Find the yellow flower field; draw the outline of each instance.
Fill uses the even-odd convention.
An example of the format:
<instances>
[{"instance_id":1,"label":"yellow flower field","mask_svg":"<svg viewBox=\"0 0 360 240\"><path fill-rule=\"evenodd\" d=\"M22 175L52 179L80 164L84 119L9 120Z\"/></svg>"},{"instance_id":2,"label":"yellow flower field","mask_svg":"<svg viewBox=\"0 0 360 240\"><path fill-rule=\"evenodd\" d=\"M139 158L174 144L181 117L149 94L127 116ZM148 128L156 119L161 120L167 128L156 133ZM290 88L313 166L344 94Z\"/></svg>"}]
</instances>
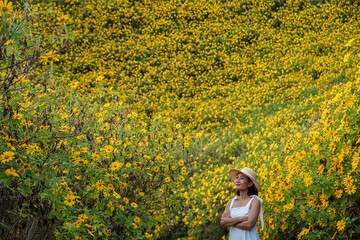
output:
<instances>
[{"instance_id":1,"label":"yellow flower field","mask_svg":"<svg viewBox=\"0 0 360 240\"><path fill-rule=\"evenodd\" d=\"M263 200L265 230L257 229L262 239L360 239L359 153L360 141L360 70L359 5L358 1L248 0L171 0L167 1L93 0L34 0L27 2L0 0L1 33L0 66L1 101L0 124L0 235L7 239L179 239L227 239L228 229L220 225L220 218L228 200L234 196L233 187L227 172L231 168L251 167L258 173L262 190L259 195Z\"/></svg>"}]
</instances>

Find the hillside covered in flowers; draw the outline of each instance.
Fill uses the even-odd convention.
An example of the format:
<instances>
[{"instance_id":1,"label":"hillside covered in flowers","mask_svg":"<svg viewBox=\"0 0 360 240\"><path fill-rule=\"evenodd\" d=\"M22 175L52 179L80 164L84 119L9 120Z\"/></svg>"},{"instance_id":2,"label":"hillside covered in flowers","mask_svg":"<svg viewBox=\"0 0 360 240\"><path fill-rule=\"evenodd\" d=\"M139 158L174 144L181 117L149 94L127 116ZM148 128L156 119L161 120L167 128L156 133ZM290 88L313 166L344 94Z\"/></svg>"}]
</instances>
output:
<instances>
[{"instance_id":1,"label":"hillside covered in flowers","mask_svg":"<svg viewBox=\"0 0 360 240\"><path fill-rule=\"evenodd\" d=\"M233 187L227 172L231 168L251 167L258 173L262 190L258 195L263 199L265 230L257 229L262 239L360 239L359 149L360 145L360 18L360 2L351 0L232 0L155 0L72 0L50 1L46 0L20 1L0 0L1 35L0 42L0 239L227 239L228 229L220 225L220 218L228 200L234 196Z\"/></svg>"}]
</instances>

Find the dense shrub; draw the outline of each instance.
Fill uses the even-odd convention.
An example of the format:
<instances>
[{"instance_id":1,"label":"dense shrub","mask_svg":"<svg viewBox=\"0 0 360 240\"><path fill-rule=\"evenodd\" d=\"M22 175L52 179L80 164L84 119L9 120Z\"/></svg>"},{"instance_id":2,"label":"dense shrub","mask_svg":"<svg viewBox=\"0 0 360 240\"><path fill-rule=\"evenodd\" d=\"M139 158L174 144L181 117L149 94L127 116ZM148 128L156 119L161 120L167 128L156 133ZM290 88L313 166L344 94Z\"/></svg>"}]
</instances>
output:
<instances>
[{"instance_id":1,"label":"dense shrub","mask_svg":"<svg viewBox=\"0 0 360 240\"><path fill-rule=\"evenodd\" d=\"M230 167L252 167L259 175L263 191L259 194L264 201L265 231L259 230L262 239L355 239L359 238L359 136L359 75L358 68L359 52L358 3L349 1L179 1L136 1L120 0L114 1L73 0L69 1L32 1L33 9L0 0L1 13L1 130L0 201L1 207L0 232L4 239L30 238L83 239L179 239L218 239L226 237L227 229L219 226L219 219L227 201L233 195L227 172Z\"/></svg>"}]
</instances>

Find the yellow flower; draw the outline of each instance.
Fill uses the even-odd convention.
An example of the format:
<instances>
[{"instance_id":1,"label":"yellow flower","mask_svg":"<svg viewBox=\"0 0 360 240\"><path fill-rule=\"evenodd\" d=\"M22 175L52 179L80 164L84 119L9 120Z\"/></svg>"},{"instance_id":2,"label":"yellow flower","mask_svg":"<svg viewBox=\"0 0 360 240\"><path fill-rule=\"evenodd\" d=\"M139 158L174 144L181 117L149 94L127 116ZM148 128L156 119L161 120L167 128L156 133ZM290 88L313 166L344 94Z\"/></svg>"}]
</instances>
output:
<instances>
[{"instance_id":1,"label":"yellow flower","mask_svg":"<svg viewBox=\"0 0 360 240\"><path fill-rule=\"evenodd\" d=\"M321 201L321 207L323 208L327 208L328 207L328 203L327 199L325 195L321 195L320 199Z\"/></svg>"},{"instance_id":2,"label":"yellow flower","mask_svg":"<svg viewBox=\"0 0 360 240\"><path fill-rule=\"evenodd\" d=\"M60 131L64 132L68 132L69 128L68 126L64 125L63 124L60 128Z\"/></svg>"},{"instance_id":3,"label":"yellow flower","mask_svg":"<svg viewBox=\"0 0 360 240\"><path fill-rule=\"evenodd\" d=\"M285 205L284 206L283 212L284 211L285 212L289 211L294 208L295 199L293 198L290 203L289 203Z\"/></svg>"},{"instance_id":4,"label":"yellow flower","mask_svg":"<svg viewBox=\"0 0 360 240\"><path fill-rule=\"evenodd\" d=\"M350 195L355 194L356 190L356 186L352 185L354 184L350 184L345 187L346 192Z\"/></svg>"},{"instance_id":5,"label":"yellow flower","mask_svg":"<svg viewBox=\"0 0 360 240\"><path fill-rule=\"evenodd\" d=\"M81 147L80 150L82 153L87 153L88 151L89 150L85 147Z\"/></svg>"},{"instance_id":6,"label":"yellow flower","mask_svg":"<svg viewBox=\"0 0 360 240\"><path fill-rule=\"evenodd\" d=\"M182 160L180 160L179 163L180 166L183 166L184 165L184 161Z\"/></svg>"},{"instance_id":7,"label":"yellow flower","mask_svg":"<svg viewBox=\"0 0 360 240\"><path fill-rule=\"evenodd\" d=\"M113 193L114 197L119 199L120 198L122 197L116 192L114 190Z\"/></svg>"},{"instance_id":8,"label":"yellow flower","mask_svg":"<svg viewBox=\"0 0 360 240\"><path fill-rule=\"evenodd\" d=\"M20 120L23 116L23 115L19 113L15 113L15 111L12 117L13 119Z\"/></svg>"},{"instance_id":9,"label":"yellow flower","mask_svg":"<svg viewBox=\"0 0 360 240\"><path fill-rule=\"evenodd\" d=\"M111 171L113 171L117 170L121 168L123 164L124 163L116 161L112 163L111 162L110 167Z\"/></svg>"},{"instance_id":10,"label":"yellow flower","mask_svg":"<svg viewBox=\"0 0 360 240\"><path fill-rule=\"evenodd\" d=\"M109 189L107 190L111 190L109 191L114 190L114 188L113 184L108 184L107 188Z\"/></svg>"},{"instance_id":11,"label":"yellow flower","mask_svg":"<svg viewBox=\"0 0 360 240\"><path fill-rule=\"evenodd\" d=\"M69 194L72 194L72 190L71 189L67 187L66 189L65 187L65 192Z\"/></svg>"},{"instance_id":12,"label":"yellow flower","mask_svg":"<svg viewBox=\"0 0 360 240\"><path fill-rule=\"evenodd\" d=\"M104 125L100 127L100 130L105 131L109 130L110 126L109 123L105 123Z\"/></svg>"},{"instance_id":13,"label":"yellow flower","mask_svg":"<svg viewBox=\"0 0 360 240\"><path fill-rule=\"evenodd\" d=\"M346 223L343 218L342 220L338 221L336 225L339 232L343 231L344 230L346 226Z\"/></svg>"},{"instance_id":14,"label":"yellow flower","mask_svg":"<svg viewBox=\"0 0 360 240\"><path fill-rule=\"evenodd\" d=\"M189 143L188 142L184 142L184 146L185 148L189 147Z\"/></svg>"},{"instance_id":15,"label":"yellow flower","mask_svg":"<svg viewBox=\"0 0 360 240\"><path fill-rule=\"evenodd\" d=\"M354 181L350 175L349 175L343 179L343 182L345 186L351 185L353 182Z\"/></svg>"},{"instance_id":16,"label":"yellow flower","mask_svg":"<svg viewBox=\"0 0 360 240\"><path fill-rule=\"evenodd\" d=\"M111 232L111 230L110 229L106 227L104 230L104 234L107 236L109 236Z\"/></svg>"},{"instance_id":17,"label":"yellow flower","mask_svg":"<svg viewBox=\"0 0 360 240\"><path fill-rule=\"evenodd\" d=\"M284 199L283 192L282 192L279 190L278 189L275 193L275 195L274 195L276 200L279 201L283 201Z\"/></svg>"},{"instance_id":18,"label":"yellow flower","mask_svg":"<svg viewBox=\"0 0 360 240\"><path fill-rule=\"evenodd\" d=\"M69 206L73 206L75 203L74 199L75 201L75 199L80 197L72 195L70 195L72 194L67 194L67 197L66 195L64 203Z\"/></svg>"},{"instance_id":19,"label":"yellow flower","mask_svg":"<svg viewBox=\"0 0 360 240\"><path fill-rule=\"evenodd\" d=\"M95 188L99 191L103 190L104 188L103 182L101 179L97 181L95 185Z\"/></svg>"},{"instance_id":20,"label":"yellow flower","mask_svg":"<svg viewBox=\"0 0 360 240\"><path fill-rule=\"evenodd\" d=\"M306 215L306 213L304 209L303 209L300 214L300 216L303 218L301 219L305 219Z\"/></svg>"},{"instance_id":21,"label":"yellow flower","mask_svg":"<svg viewBox=\"0 0 360 240\"><path fill-rule=\"evenodd\" d=\"M11 168L6 170L5 173L7 176L12 176L19 177L19 176L16 172L16 170L11 167Z\"/></svg>"},{"instance_id":22,"label":"yellow flower","mask_svg":"<svg viewBox=\"0 0 360 240\"><path fill-rule=\"evenodd\" d=\"M0 157L1 161L3 164L8 162L14 159L15 153L14 153L10 151L6 151L8 152L4 152Z\"/></svg>"},{"instance_id":23,"label":"yellow flower","mask_svg":"<svg viewBox=\"0 0 360 240\"><path fill-rule=\"evenodd\" d=\"M101 158L101 156L99 154L95 153L94 154L93 152L92 157L95 161L99 161Z\"/></svg>"},{"instance_id":24,"label":"yellow flower","mask_svg":"<svg viewBox=\"0 0 360 240\"><path fill-rule=\"evenodd\" d=\"M317 172L319 175L323 173L325 168L323 164L322 164L318 166L318 171Z\"/></svg>"},{"instance_id":25,"label":"yellow flower","mask_svg":"<svg viewBox=\"0 0 360 240\"><path fill-rule=\"evenodd\" d=\"M359 162L360 158L358 153L355 153L353 157L352 166L353 172L354 170L357 174L358 172Z\"/></svg>"},{"instance_id":26,"label":"yellow flower","mask_svg":"<svg viewBox=\"0 0 360 240\"><path fill-rule=\"evenodd\" d=\"M342 189L336 190L338 189L334 189L334 196L337 198L341 198L343 191Z\"/></svg>"},{"instance_id":27,"label":"yellow flower","mask_svg":"<svg viewBox=\"0 0 360 240\"><path fill-rule=\"evenodd\" d=\"M81 214L78 216L78 220L82 220L83 221L87 219L88 217L87 218L86 214Z\"/></svg>"},{"instance_id":28,"label":"yellow flower","mask_svg":"<svg viewBox=\"0 0 360 240\"><path fill-rule=\"evenodd\" d=\"M171 182L170 181L170 177L167 177L163 180L167 183Z\"/></svg>"},{"instance_id":29,"label":"yellow flower","mask_svg":"<svg viewBox=\"0 0 360 240\"><path fill-rule=\"evenodd\" d=\"M12 2L11 2L7 0L3 0L5 1L0 1L0 16L4 14L11 13L13 10Z\"/></svg>"},{"instance_id":30,"label":"yellow flower","mask_svg":"<svg viewBox=\"0 0 360 240\"><path fill-rule=\"evenodd\" d=\"M4 44L4 46L7 46L14 43L14 41L12 40L7 40ZM1 5L1 1L0 4ZM1 9L0 10L1 13ZM11 3L11 2L10 1L10 3ZM0 15L1 15L1 14L0 13ZM1 6L0 7L1 8Z\"/></svg>"},{"instance_id":31,"label":"yellow flower","mask_svg":"<svg viewBox=\"0 0 360 240\"><path fill-rule=\"evenodd\" d=\"M348 62L349 60L352 56L353 55L352 52L350 52L346 54L345 55L343 59L344 62Z\"/></svg>"},{"instance_id":32,"label":"yellow flower","mask_svg":"<svg viewBox=\"0 0 360 240\"><path fill-rule=\"evenodd\" d=\"M121 182L118 183L120 188L126 188L127 187L127 183Z\"/></svg>"},{"instance_id":33,"label":"yellow flower","mask_svg":"<svg viewBox=\"0 0 360 240\"><path fill-rule=\"evenodd\" d=\"M302 236L307 235L308 234L310 229L303 229L298 235L298 240L302 238Z\"/></svg>"},{"instance_id":34,"label":"yellow flower","mask_svg":"<svg viewBox=\"0 0 360 240\"><path fill-rule=\"evenodd\" d=\"M305 186L309 186L311 183L312 185L313 179L308 175L307 174L304 178L304 180Z\"/></svg>"},{"instance_id":35,"label":"yellow flower","mask_svg":"<svg viewBox=\"0 0 360 240\"><path fill-rule=\"evenodd\" d=\"M153 236L153 234L150 234L146 232L145 235L145 236L147 239L151 239Z\"/></svg>"},{"instance_id":36,"label":"yellow flower","mask_svg":"<svg viewBox=\"0 0 360 240\"><path fill-rule=\"evenodd\" d=\"M70 227L71 227L72 224L70 222L66 222L64 223L65 227L69 228Z\"/></svg>"},{"instance_id":37,"label":"yellow flower","mask_svg":"<svg viewBox=\"0 0 360 240\"><path fill-rule=\"evenodd\" d=\"M134 220L135 223L140 223L141 222L141 218L137 217L135 217Z\"/></svg>"},{"instance_id":38,"label":"yellow flower","mask_svg":"<svg viewBox=\"0 0 360 240\"><path fill-rule=\"evenodd\" d=\"M134 202L132 202L131 205L133 208L137 208L138 205Z\"/></svg>"},{"instance_id":39,"label":"yellow flower","mask_svg":"<svg viewBox=\"0 0 360 240\"><path fill-rule=\"evenodd\" d=\"M73 89L77 88L79 86L79 82L75 81L73 81L69 83L68 86Z\"/></svg>"},{"instance_id":40,"label":"yellow flower","mask_svg":"<svg viewBox=\"0 0 360 240\"><path fill-rule=\"evenodd\" d=\"M110 145L108 145L103 148L101 149L107 153L111 153L112 152L114 148Z\"/></svg>"},{"instance_id":41,"label":"yellow flower","mask_svg":"<svg viewBox=\"0 0 360 240\"><path fill-rule=\"evenodd\" d=\"M159 171L159 167L157 166L155 166L154 169L155 172L158 172Z\"/></svg>"},{"instance_id":42,"label":"yellow flower","mask_svg":"<svg viewBox=\"0 0 360 240\"><path fill-rule=\"evenodd\" d=\"M88 228L88 233L92 236L94 237L94 235Z\"/></svg>"},{"instance_id":43,"label":"yellow flower","mask_svg":"<svg viewBox=\"0 0 360 240\"><path fill-rule=\"evenodd\" d=\"M56 52L55 51L51 51L49 52L45 55L41 56L39 62L42 63L51 63L55 61L58 61L59 59Z\"/></svg>"},{"instance_id":44,"label":"yellow flower","mask_svg":"<svg viewBox=\"0 0 360 240\"><path fill-rule=\"evenodd\" d=\"M353 43L355 39L353 38L349 40L347 44L345 44L345 47L349 47L352 46L352 42Z\"/></svg>"}]
</instances>

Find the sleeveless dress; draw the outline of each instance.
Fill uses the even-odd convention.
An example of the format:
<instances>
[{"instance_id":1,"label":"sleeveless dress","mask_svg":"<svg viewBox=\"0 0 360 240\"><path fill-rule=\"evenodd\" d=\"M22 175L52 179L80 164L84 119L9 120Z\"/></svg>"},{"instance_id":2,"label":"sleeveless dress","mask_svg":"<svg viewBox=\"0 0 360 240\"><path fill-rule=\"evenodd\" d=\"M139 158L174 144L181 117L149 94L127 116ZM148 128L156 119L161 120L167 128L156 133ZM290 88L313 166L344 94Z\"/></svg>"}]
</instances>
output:
<instances>
[{"instance_id":1,"label":"sleeveless dress","mask_svg":"<svg viewBox=\"0 0 360 240\"><path fill-rule=\"evenodd\" d=\"M250 230L243 230L235 227L231 227L230 230L229 236L229 240L260 240L260 238L256 230L257 224L255 224L255 226ZM235 197L232 201L230 207L230 215L232 218L237 217L244 216L248 216L250 212L250 205L253 199L255 198L259 199L261 204L262 204L262 199L255 195L250 195L251 198L245 207L238 207L234 208L232 207L235 200L239 196L235 196ZM260 207L260 217L262 228L263 230L263 218L262 207Z\"/></svg>"}]
</instances>

